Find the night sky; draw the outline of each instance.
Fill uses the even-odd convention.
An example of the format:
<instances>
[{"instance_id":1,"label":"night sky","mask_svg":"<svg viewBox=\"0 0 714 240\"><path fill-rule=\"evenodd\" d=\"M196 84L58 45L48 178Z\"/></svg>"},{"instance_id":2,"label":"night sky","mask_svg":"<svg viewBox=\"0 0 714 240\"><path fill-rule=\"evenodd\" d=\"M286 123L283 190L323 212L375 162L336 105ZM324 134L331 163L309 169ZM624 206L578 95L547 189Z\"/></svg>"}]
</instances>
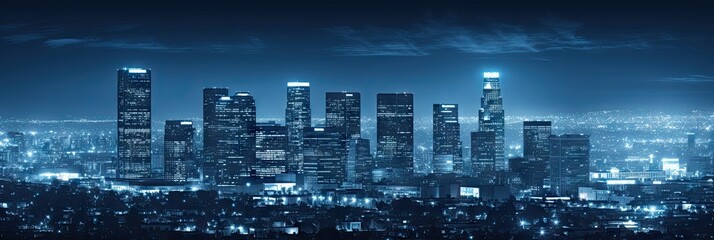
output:
<instances>
[{"instance_id":1,"label":"night sky","mask_svg":"<svg viewBox=\"0 0 714 240\"><path fill-rule=\"evenodd\" d=\"M601 2L548 4L483 1L331 1L315 2L293 1L245 1L241 3L200 1L190 4L167 4L120 1L114 4L26 3L19 5L4 0L0 5L0 118L32 118L45 119L86 118L111 119L116 117L116 69L124 67L151 67L153 76L153 116L155 120L201 117L201 88L213 86L229 87L231 92L248 90L255 96L259 117L284 117L286 81L311 81L313 118L324 118L324 92L346 90L362 92L363 116L375 117L376 93L402 91L415 93L416 117L430 117L432 103L458 103L463 116L477 116L483 71L500 71L506 115L538 114L623 109L640 109L668 111L714 110L714 8L705 2L673 1L669 4L653 2L628 5Z\"/></svg>"}]
</instances>

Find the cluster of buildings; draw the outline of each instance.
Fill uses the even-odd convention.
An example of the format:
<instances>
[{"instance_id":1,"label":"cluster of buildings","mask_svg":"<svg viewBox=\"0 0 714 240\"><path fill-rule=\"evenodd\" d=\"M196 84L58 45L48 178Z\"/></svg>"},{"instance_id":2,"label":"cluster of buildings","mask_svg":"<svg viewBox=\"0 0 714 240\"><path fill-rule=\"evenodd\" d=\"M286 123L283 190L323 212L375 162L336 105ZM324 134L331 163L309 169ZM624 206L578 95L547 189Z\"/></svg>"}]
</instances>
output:
<instances>
[{"instance_id":1,"label":"cluster of buildings","mask_svg":"<svg viewBox=\"0 0 714 240\"><path fill-rule=\"evenodd\" d=\"M244 184L247 177L273 177L290 174L302 189L310 190L362 186L374 183L399 183L411 179L414 173L414 97L412 93L377 93L377 125L376 152L372 155L369 140L361 137L361 94L357 92L326 92L325 122L324 126L312 126L310 82L288 82L284 126L273 122L257 122L255 98L249 93L240 91L230 94L228 88L204 88L203 93L203 147L199 155L195 145L196 127L191 120L166 120L164 134L164 158L163 179L173 181L199 181L211 186L235 186ZM471 132L470 159L464 159L458 104L433 104L433 143L432 170L435 175L471 176L479 179L479 183L500 185L510 182L514 173L525 188L537 191L549 190L558 195L577 194L577 187L589 183L589 136L582 134L552 135L550 121L527 121L523 122L524 140L523 158L508 159L505 154L505 117L498 72L484 72L483 95L478 115L478 130ZM150 179L156 177L151 168L151 70L135 68L118 69L118 151L116 175L118 179Z\"/></svg>"},{"instance_id":2,"label":"cluster of buildings","mask_svg":"<svg viewBox=\"0 0 714 240\"><path fill-rule=\"evenodd\" d=\"M377 93L376 141L372 142L363 129L360 92L326 92L324 125L313 125L310 97L310 82L287 82L287 100L284 123L257 120L255 99L250 93L239 91L231 94L228 88L203 88L203 125L189 119L166 120L162 130L152 129L151 102L151 70L135 68L118 69L118 94L117 131L113 133L80 132L71 134L0 132L0 227L0 238L21 236L51 237L64 232L122 236L154 234L179 234L187 237L248 235L261 238L277 238L302 234L318 238L505 238L519 234L528 237L634 236L635 232L665 233L675 237L696 238L707 235L714 205L714 171L712 157L697 151L697 139L694 134L687 135L682 153L660 159L638 157L642 151L631 151L633 156L609 162L607 158L592 159L593 153L602 155L605 144L624 144L626 150L640 146L647 152L651 143L675 144L662 140L591 138L599 132L555 134L553 122L519 119L516 123L523 136L518 155L507 154L506 125L498 72L484 72L482 99L476 124L466 128L456 103L433 104L432 137L428 174L416 173L414 97L411 93ZM68 180L47 184L35 184L32 176L45 180ZM159 172L152 161L158 155L164 159ZM50 202L46 199L72 199L64 202ZM567 131L578 132L579 126L571 126ZM635 122L634 127L650 126Z\"/></svg>"}]
</instances>

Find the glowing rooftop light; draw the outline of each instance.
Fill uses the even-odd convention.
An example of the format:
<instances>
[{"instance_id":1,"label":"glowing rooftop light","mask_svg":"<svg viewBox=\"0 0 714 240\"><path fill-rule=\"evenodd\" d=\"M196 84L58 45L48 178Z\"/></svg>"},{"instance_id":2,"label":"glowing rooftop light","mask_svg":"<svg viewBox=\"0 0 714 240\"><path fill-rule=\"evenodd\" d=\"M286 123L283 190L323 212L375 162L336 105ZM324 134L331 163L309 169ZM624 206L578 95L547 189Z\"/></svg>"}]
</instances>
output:
<instances>
[{"instance_id":1,"label":"glowing rooftop light","mask_svg":"<svg viewBox=\"0 0 714 240\"><path fill-rule=\"evenodd\" d=\"M484 72L484 75L483 73L484 78L499 78L499 72Z\"/></svg>"},{"instance_id":2,"label":"glowing rooftop light","mask_svg":"<svg viewBox=\"0 0 714 240\"><path fill-rule=\"evenodd\" d=\"M147 73L147 70L139 68L129 68L127 69L129 73Z\"/></svg>"},{"instance_id":3,"label":"glowing rooftop light","mask_svg":"<svg viewBox=\"0 0 714 240\"><path fill-rule=\"evenodd\" d=\"M325 131L324 130L324 128L314 128L314 131L321 132Z\"/></svg>"},{"instance_id":4,"label":"glowing rooftop light","mask_svg":"<svg viewBox=\"0 0 714 240\"><path fill-rule=\"evenodd\" d=\"M192 125L192 122L190 121L184 121L180 122L180 125Z\"/></svg>"},{"instance_id":5,"label":"glowing rooftop light","mask_svg":"<svg viewBox=\"0 0 714 240\"><path fill-rule=\"evenodd\" d=\"M441 106L444 108L455 108L456 106L452 104L442 104Z\"/></svg>"},{"instance_id":6,"label":"glowing rooftop light","mask_svg":"<svg viewBox=\"0 0 714 240\"><path fill-rule=\"evenodd\" d=\"M287 85L289 87L309 87L310 85L310 83L308 82L288 82Z\"/></svg>"},{"instance_id":7,"label":"glowing rooftop light","mask_svg":"<svg viewBox=\"0 0 714 240\"><path fill-rule=\"evenodd\" d=\"M251 95L247 92L239 92L234 95L238 96L247 96Z\"/></svg>"},{"instance_id":8,"label":"glowing rooftop light","mask_svg":"<svg viewBox=\"0 0 714 240\"><path fill-rule=\"evenodd\" d=\"M231 100L231 98L227 96L224 96L222 97L218 100L225 101Z\"/></svg>"}]
</instances>

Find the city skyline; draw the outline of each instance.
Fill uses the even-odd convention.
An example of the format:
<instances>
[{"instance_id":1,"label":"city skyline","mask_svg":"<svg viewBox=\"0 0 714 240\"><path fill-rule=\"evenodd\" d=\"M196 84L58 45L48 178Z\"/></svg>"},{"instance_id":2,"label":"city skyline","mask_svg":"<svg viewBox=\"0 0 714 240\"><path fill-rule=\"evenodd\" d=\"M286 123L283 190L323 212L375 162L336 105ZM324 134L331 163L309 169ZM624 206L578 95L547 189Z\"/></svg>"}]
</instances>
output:
<instances>
[{"instance_id":1,"label":"city skyline","mask_svg":"<svg viewBox=\"0 0 714 240\"><path fill-rule=\"evenodd\" d=\"M704 2L563 2L383 0L307 1L253 0L163 3L128 0L120 2L26 2L0 3L0 175L0 239L532 239L711 239L714 233L714 47L714 16Z\"/></svg>"},{"instance_id":2,"label":"city skyline","mask_svg":"<svg viewBox=\"0 0 714 240\"><path fill-rule=\"evenodd\" d=\"M449 102L461 104L462 116L477 115L479 100L468 91L479 87L480 72L499 71L503 77L505 105L510 113L518 115L614 110L613 105L626 109L656 109L662 106L672 109L711 110L712 93L711 46L705 40L711 38L710 16L696 2L682 5L648 4L645 15L636 4L599 5L571 3L554 6L524 5L533 11L521 11L504 3L481 3L448 2L440 4L418 1L407 7L399 15L387 14L385 7L402 5L389 1L382 4L371 2L341 6L324 2L321 9L334 12L334 16L312 15L314 5L279 4L276 9L292 9L283 15L270 18L248 14L256 10L274 10L266 4L179 6L199 9L195 14L206 18L184 27L199 33L194 37L166 23L147 19L145 9L130 9L138 14L135 19L125 20L111 10L92 4L69 7L47 3L45 8L29 9L22 3L8 4L2 9L0 51L0 68L5 74L0 97L0 116L6 118L64 119L69 118L112 118L112 68L141 67L154 69L156 119L181 119L201 117L201 87L224 87L253 93L259 109L258 118L280 117L285 99L278 95L284 83L290 81L310 81L314 92L357 91L368 97L379 92L414 92L416 116L430 116L432 103ZM180 11L171 8L156 14L167 22L183 22ZM315 116L323 116L324 95L315 95ZM363 113L375 113L376 99L364 98ZM374 19L367 19L347 9L373 12ZM612 22L597 18L603 13L617 20ZM62 103L60 107L47 107L49 101ZM115 9L128 9L129 5L118 4ZM84 21L88 12L96 21ZM666 20L652 17L657 14L670 17ZM540 89L542 94L532 94L531 89ZM283 26L290 19L303 19ZM146 9L161 7L148 3Z\"/></svg>"}]
</instances>

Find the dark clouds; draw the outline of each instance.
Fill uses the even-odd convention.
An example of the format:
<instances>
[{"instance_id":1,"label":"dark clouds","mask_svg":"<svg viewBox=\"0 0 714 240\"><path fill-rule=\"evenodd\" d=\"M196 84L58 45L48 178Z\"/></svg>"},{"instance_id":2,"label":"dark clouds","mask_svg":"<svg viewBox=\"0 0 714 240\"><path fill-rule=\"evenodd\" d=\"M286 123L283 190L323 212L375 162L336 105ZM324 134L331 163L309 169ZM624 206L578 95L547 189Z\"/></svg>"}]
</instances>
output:
<instances>
[{"instance_id":1,"label":"dark clouds","mask_svg":"<svg viewBox=\"0 0 714 240\"><path fill-rule=\"evenodd\" d=\"M655 3L584 1L559 2L469 1L314 1L294 2L270 1L217 1L206 3L123 2L74 4L65 2L0 3L0 69L3 73L0 94L0 117L113 117L115 113L115 69L123 67L145 67L154 69L154 107L157 118L200 116L200 88L207 86L227 86L233 91L250 90L256 97L260 116L279 117L284 114L284 82L296 79L313 82L313 106L316 118L321 116L325 91L354 90L363 92L364 116L372 116L376 92L409 91L416 93L417 116L429 117L431 103L452 102L462 104L463 116L474 115L478 106L480 71L502 71L505 107L509 114L600 110L624 108L711 109L714 59L714 24L714 19L704 2ZM50 107L47 102L62 103Z\"/></svg>"},{"instance_id":2,"label":"dark clouds","mask_svg":"<svg viewBox=\"0 0 714 240\"><path fill-rule=\"evenodd\" d=\"M619 39L592 39L585 37L578 32L583 25L580 23L551 17L529 26L514 25L502 23L490 23L486 25L478 25L466 26L459 23L431 21L404 28L392 28L370 27L355 28L346 26L326 29L346 41L334 49L337 53L348 56L425 56L437 51L454 51L475 54L537 53L546 51L567 50L592 50L626 48L637 49L647 48L651 45L645 40L634 35L623 37Z\"/></svg>"}]
</instances>

